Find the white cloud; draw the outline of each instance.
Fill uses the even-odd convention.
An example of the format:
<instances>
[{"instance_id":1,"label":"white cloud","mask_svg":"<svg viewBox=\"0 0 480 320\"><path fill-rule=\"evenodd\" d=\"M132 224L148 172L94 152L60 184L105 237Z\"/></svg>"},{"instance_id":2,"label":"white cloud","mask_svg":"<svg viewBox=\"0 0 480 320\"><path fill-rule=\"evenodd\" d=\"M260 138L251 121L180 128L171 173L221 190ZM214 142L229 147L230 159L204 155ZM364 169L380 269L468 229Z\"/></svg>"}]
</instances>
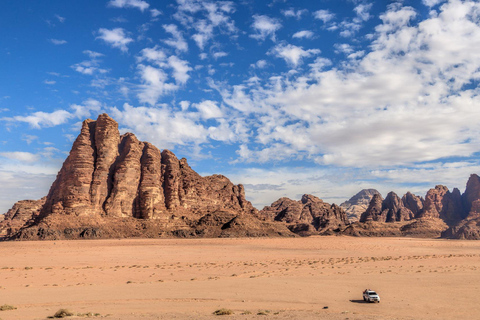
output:
<instances>
[{"instance_id":1,"label":"white cloud","mask_svg":"<svg viewBox=\"0 0 480 320\"><path fill-rule=\"evenodd\" d=\"M102 110L102 104L98 100L92 99L88 99L85 101L80 105L76 104L73 104L69 107L73 110L73 114L76 118L81 119L85 119L89 117L92 113L95 114L100 114Z\"/></svg>"},{"instance_id":2,"label":"white cloud","mask_svg":"<svg viewBox=\"0 0 480 320\"><path fill-rule=\"evenodd\" d=\"M161 96L167 93L174 91L178 89L177 85L167 82L169 76L161 69L152 67L141 64L140 63L137 67L141 78L143 83L140 87L140 91L137 95L138 99L143 103L147 103L151 105L155 105Z\"/></svg>"},{"instance_id":3,"label":"white cloud","mask_svg":"<svg viewBox=\"0 0 480 320\"><path fill-rule=\"evenodd\" d=\"M323 21L323 23L326 23L334 19L335 17L335 15L328 10L317 10L319 11L315 11L313 14L315 18Z\"/></svg>"},{"instance_id":4,"label":"white cloud","mask_svg":"<svg viewBox=\"0 0 480 320\"><path fill-rule=\"evenodd\" d=\"M147 9L149 8L149 4L146 2L142 0L110 0L108 4L108 6L119 8L136 8L142 11L142 12Z\"/></svg>"},{"instance_id":5,"label":"white cloud","mask_svg":"<svg viewBox=\"0 0 480 320\"><path fill-rule=\"evenodd\" d=\"M296 9L290 8L286 10L282 10L282 14L286 17L292 17L297 19L301 19L302 15L308 13L308 10L304 9L294 10Z\"/></svg>"},{"instance_id":6,"label":"white cloud","mask_svg":"<svg viewBox=\"0 0 480 320\"><path fill-rule=\"evenodd\" d=\"M66 19L66 18L61 16L57 14L55 16L58 20L60 23L64 23Z\"/></svg>"},{"instance_id":7,"label":"white cloud","mask_svg":"<svg viewBox=\"0 0 480 320\"><path fill-rule=\"evenodd\" d=\"M50 42L56 45L62 45L67 43L67 41L65 40L53 39L49 39Z\"/></svg>"},{"instance_id":8,"label":"white cloud","mask_svg":"<svg viewBox=\"0 0 480 320\"><path fill-rule=\"evenodd\" d=\"M30 153L31 152L0 152L0 157L6 158L12 160L16 160L21 162L25 162L29 163L38 161L39 157L38 155Z\"/></svg>"},{"instance_id":9,"label":"white cloud","mask_svg":"<svg viewBox=\"0 0 480 320\"><path fill-rule=\"evenodd\" d=\"M162 12L157 9L151 9L150 12L152 17L154 18L158 17L158 16L163 14Z\"/></svg>"},{"instance_id":10,"label":"white cloud","mask_svg":"<svg viewBox=\"0 0 480 320\"><path fill-rule=\"evenodd\" d=\"M95 52L90 50L86 50L82 52L87 55L91 58L93 59L98 58L102 56L105 56L101 53Z\"/></svg>"},{"instance_id":11,"label":"white cloud","mask_svg":"<svg viewBox=\"0 0 480 320\"><path fill-rule=\"evenodd\" d=\"M2 120L10 122L23 122L27 123L32 127L38 129L45 127L51 127L66 123L72 116L68 111L62 110L58 110L50 113L40 111L32 114L28 116L17 116L5 118L2 118Z\"/></svg>"},{"instance_id":12,"label":"white cloud","mask_svg":"<svg viewBox=\"0 0 480 320\"><path fill-rule=\"evenodd\" d=\"M97 73L103 74L109 72L105 69L99 68L100 62L98 58L103 56L103 54L89 50L86 50L82 52L89 56L91 60L86 60L71 66L74 70L85 75L93 75Z\"/></svg>"},{"instance_id":13,"label":"white cloud","mask_svg":"<svg viewBox=\"0 0 480 320\"><path fill-rule=\"evenodd\" d=\"M303 58L311 57L311 56L319 54L321 50L315 49L311 49L305 50L301 47L289 44L282 43L275 46L269 53L275 55L276 57L284 59L290 66L296 67L301 63Z\"/></svg>"},{"instance_id":14,"label":"white cloud","mask_svg":"<svg viewBox=\"0 0 480 320\"><path fill-rule=\"evenodd\" d=\"M266 62L268 61L261 59L263 60L258 60L256 63L251 65L251 67L258 68L258 69L262 69L266 67L268 63Z\"/></svg>"},{"instance_id":15,"label":"white cloud","mask_svg":"<svg viewBox=\"0 0 480 320\"><path fill-rule=\"evenodd\" d=\"M213 55L213 57L217 60L219 58L228 56L228 53L221 51L217 52L216 51Z\"/></svg>"},{"instance_id":16,"label":"white cloud","mask_svg":"<svg viewBox=\"0 0 480 320\"><path fill-rule=\"evenodd\" d=\"M198 112L174 112L163 106L151 108L143 107L134 107L125 103L122 109L112 108L111 114L121 125L122 130L133 132L142 140L149 141L161 149L171 149L176 146L193 144L197 145L206 142L208 138L208 133L204 126L198 123Z\"/></svg>"},{"instance_id":17,"label":"white cloud","mask_svg":"<svg viewBox=\"0 0 480 320\"><path fill-rule=\"evenodd\" d=\"M370 19L371 18L370 11L372 7L373 3L365 4L362 3L355 7L354 10L356 13L358 18L362 20L362 21L366 21Z\"/></svg>"},{"instance_id":18,"label":"white cloud","mask_svg":"<svg viewBox=\"0 0 480 320\"><path fill-rule=\"evenodd\" d=\"M309 39L313 37L314 35L315 34L311 31L307 30L301 30L303 31L299 31L293 34L292 38L305 38Z\"/></svg>"},{"instance_id":19,"label":"white cloud","mask_svg":"<svg viewBox=\"0 0 480 320\"><path fill-rule=\"evenodd\" d=\"M153 47L155 48L146 48L142 49L140 53L141 55L138 59L139 62L146 60L150 62L152 62L160 66L162 66L164 62L167 58L167 56L163 50L158 46Z\"/></svg>"},{"instance_id":20,"label":"white cloud","mask_svg":"<svg viewBox=\"0 0 480 320\"><path fill-rule=\"evenodd\" d=\"M445 1L446 0L422 0L423 4L429 7L432 7L437 5Z\"/></svg>"},{"instance_id":21,"label":"white cloud","mask_svg":"<svg viewBox=\"0 0 480 320\"><path fill-rule=\"evenodd\" d=\"M218 2L198 0L177 0L178 6L178 11L174 15L175 18L188 28L193 27L196 33L192 35L192 38L200 49L204 50L209 41L215 37L215 30L217 29L224 34L234 34L238 31L233 20L230 16L235 10L235 6L233 2L229 1L224 1Z\"/></svg>"},{"instance_id":22,"label":"white cloud","mask_svg":"<svg viewBox=\"0 0 480 320\"><path fill-rule=\"evenodd\" d=\"M275 33L282 27L281 23L277 19L269 17L265 15L254 15L253 17L254 21L251 26L254 29L255 33L250 35L252 38L263 41L268 37L270 37L272 41L276 41Z\"/></svg>"},{"instance_id":23,"label":"white cloud","mask_svg":"<svg viewBox=\"0 0 480 320\"><path fill-rule=\"evenodd\" d=\"M56 81L52 80L44 80L43 83L48 85L52 85L56 84Z\"/></svg>"},{"instance_id":24,"label":"white cloud","mask_svg":"<svg viewBox=\"0 0 480 320\"><path fill-rule=\"evenodd\" d=\"M193 108L194 107L198 110L201 115L202 118L207 120L213 118L221 118L225 115L224 114L221 109L217 106L216 102L209 100L207 100L197 104L193 104Z\"/></svg>"},{"instance_id":25,"label":"white cloud","mask_svg":"<svg viewBox=\"0 0 480 320\"><path fill-rule=\"evenodd\" d=\"M182 34L178 29L176 25L170 24L168 25L163 25L164 30L172 35L171 39L164 40L164 42L168 45L173 47L177 50L181 52L187 52L188 50L188 45L184 38Z\"/></svg>"},{"instance_id":26,"label":"white cloud","mask_svg":"<svg viewBox=\"0 0 480 320\"><path fill-rule=\"evenodd\" d=\"M133 42L133 39L129 38L126 34L123 28L115 28L111 30L103 28L100 28L98 32L100 35L96 39L101 39L113 47L119 49L123 52L128 51L127 45L131 42Z\"/></svg>"},{"instance_id":27,"label":"white cloud","mask_svg":"<svg viewBox=\"0 0 480 320\"><path fill-rule=\"evenodd\" d=\"M175 56L171 56L168 58L168 62L169 66L173 69L173 76L178 84L185 84L190 77L188 74L192 69L187 61L179 59L179 58Z\"/></svg>"}]
</instances>

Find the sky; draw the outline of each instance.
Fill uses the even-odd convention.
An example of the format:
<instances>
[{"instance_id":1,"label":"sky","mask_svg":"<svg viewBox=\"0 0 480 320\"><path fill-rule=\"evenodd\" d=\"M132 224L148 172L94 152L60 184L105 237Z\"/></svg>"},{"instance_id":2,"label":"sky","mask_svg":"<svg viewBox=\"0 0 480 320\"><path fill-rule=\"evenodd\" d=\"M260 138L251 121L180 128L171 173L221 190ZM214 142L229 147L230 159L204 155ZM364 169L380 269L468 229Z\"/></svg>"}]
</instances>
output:
<instances>
[{"instance_id":1,"label":"sky","mask_svg":"<svg viewBox=\"0 0 480 320\"><path fill-rule=\"evenodd\" d=\"M80 130L82 121L106 112L119 123L120 133L133 132L138 138L186 158L193 169L203 175L222 174L245 186L247 198L259 209L284 196L298 200L305 192L339 204L364 188L376 188L385 196L391 190L401 195L408 191L424 196L428 189L441 184L464 191L469 174L480 173L480 5L479 1L439 0L370 1L366 0L267 0L263 1L137 0L5 0L0 11L0 213L5 212L18 200L38 199L46 195Z\"/></svg>"}]
</instances>

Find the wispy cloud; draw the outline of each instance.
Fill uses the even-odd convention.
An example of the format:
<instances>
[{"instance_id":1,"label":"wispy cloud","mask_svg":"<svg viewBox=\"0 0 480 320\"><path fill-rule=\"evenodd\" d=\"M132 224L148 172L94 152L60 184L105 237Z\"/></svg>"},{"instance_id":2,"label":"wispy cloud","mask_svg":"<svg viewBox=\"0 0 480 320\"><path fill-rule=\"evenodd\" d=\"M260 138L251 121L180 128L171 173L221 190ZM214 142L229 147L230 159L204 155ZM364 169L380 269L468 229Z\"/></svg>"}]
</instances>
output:
<instances>
[{"instance_id":1,"label":"wispy cloud","mask_svg":"<svg viewBox=\"0 0 480 320\"><path fill-rule=\"evenodd\" d=\"M67 43L67 41L65 40L53 39L49 39L50 42L56 45L62 45Z\"/></svg>"},{"instance_id":2,"label":"wispy cloud","mask_svg":"<svg viewBox=\"0 0 480 320\"><path fill-rule=\"evenodd\" d=\"M282 43L277 45L268 52L277 57L285 60L290 66L296 67L301 63L304 58L310 57L316 55L320 53L320 49L309 49L305 50L301 47L286 43Z\"/></svg>"},{"instance_id":3,"label":"wispy cloud","mask_svg":"<svg viewBox=\"0 0 480 320\"><path fill-rule=\"evenodd\" d=\"M292 35L292 38L304 38L309 39L313 37L314 35L315 34L311 31L307 30L301 30L303 31L299 31Z\"/></svg>"},{"instance_id":4,"label":"wispy cloud","mask_svg":"<svg viewBox=\"0 0 480 320\"><path fill-rule=\"evenodd\" d=\"M168 24L170 25L163 25L164 30L172 35L172 38L163 41L168 45L173 47L177 50L181 52L187 52L188 50L188 45L183 36L182 32L179 31L176 25L172 24Z\"/></svg>"},{"instance_id":5,"label":"wispy cloud","mask_svg":"<svg viewBox=\"0 0 480 320\"><path fill-rule=\"evenodd\" d=\"M100 35L96 38L102 40L113 47L119 49L123 52L129 51L127 45L133 41L133 39L128 37L124 29L122 28L115 28L111 30L103 28L101 28L97 31Z\"/></svg>"},{"instance_id":6,"label":"wispy cloud","mask_svg":"<svg viewBox=\"0 0 480 320\"><path fill-rule=\"evenodd\" d=\"M254 15L253 17L254 21L251 26L254 30L255 33L250 35L252 38L263 41L268 37L275 42L276 40L276 33L282 26L278 19L269 17L265 15Z\"/></svg>"},{"instance_id":7,"label":"wispy cloud","mask_svg":"<svg viewBox=\"0 0 480 320\"><path fill-rule=\"evenodd\" d=\"M121 8L135 8L141 10L142 12L147 9L148 9L150 5L146 2L142 0L111 0L108 2L108 6L112 7Z\"/></svg>"}]
</instances>

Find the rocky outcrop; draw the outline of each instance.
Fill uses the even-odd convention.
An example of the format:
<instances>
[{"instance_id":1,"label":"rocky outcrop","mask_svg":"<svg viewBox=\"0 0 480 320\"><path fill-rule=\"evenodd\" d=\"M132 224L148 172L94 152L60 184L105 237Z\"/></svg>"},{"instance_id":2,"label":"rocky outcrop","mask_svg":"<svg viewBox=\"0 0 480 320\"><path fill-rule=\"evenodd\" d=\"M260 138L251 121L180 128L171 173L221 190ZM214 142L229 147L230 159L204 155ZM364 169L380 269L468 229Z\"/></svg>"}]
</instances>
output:
<instances>
[{"instance_id":1,"label":"rocky outcrop","mask_svg":"<svg viewBox=\"0 0 480 320\"><path fill-rule=\"evenodd\" d=\"M472 174L467 183L465 193L461 196L461 200L463 207L463 213L460 215L462 220L455 223L450 223L451 227L442 234L442 237L456 239L480 240L480 178L477 174ZM457 193L454 200L458 201L458 195ZM458 218L458 213L454 217Z\"/></svg>"},{"instance_id":2,"label":"rocky outcrop","mask_svg":"<svg viewBox=\"0 0 480 320\"><path fill-rule=\"evenodd\" d=\"M297 201L286 198L282 198L261 210L258 215L268 220L275 221L284 222L290 230L300 235L323 234L330 234L339 231L349 224L344 210L340 207L334 204L329 204L318 198L312 195L304 194L301 200Z\"/></svg>"},{"instance_id":3,"label":"rocky outcrop","mask_svg":"<svg viewBox=\"0 0 480 320\"><path fill-rule=\"evenodd\" d=\"M390 192L385 199L382 204L382 215L385 216L386 222L407 221L413 219L414 215L411 210L405 207L403 202L394 192Z\"/></svg>"},{"instance_id":4,"label":"rocky outcrop","mask_svg":"<svg viewBox=\"0 0 480 320\"><path fill-rule=\"evenodd\" d=\"M423 209L424 205L424 199L421 197L415 195L410 192L407 192L402 198L402 200L404 207L410 210L414 216L414 217L418 215L419 212Z\"/></svg>"},{"instance_id":5,"label":"rocky outcrop","mask_svg":"<svg viewBox=\"0 0 480 320\"><path fill-rule=\"evenodd\" d=\"M425 197L424 208L417 213L416 218L437 218L441 219L451 226L459 222L464 216L464 211L460 192L456 187L451 193L446 186L438 185L433 189L430 189Z\"/></svg>"},{"instance_id":6,"label":"rocky outcrop","mask_svg":"<svg viewBox=\"0 0 480 320\"><path fill-rule=\"evenodd\" d=\"M292 235L284 225L261 221L256 217L257 211L245 197L245 191L242 185L235 185L227 178L221 175L202 177L189 166L186 159L179 159L169 150L161 151L149 143L139 141L132 132L120 136L117 123L106 114L101 114L96 121L88 120L83 122L82 129L47 196L37 211L24 214L26 218L21 220L24 227L16 237L24 239L56 239L89 236L102 237L145 236L193 236ZM202 226L201 219L211 215L219 215L223 216L211 231L197 231ZM252 230L241 230L250 226Z\"/></svg>"},{"instance_id":7,"label":"rocky outcrop","mask_svg":"<svg viewBox=\"0 0 480 320\"><path fill-rule=\"evenodd\" d=\"M0 221L0 236L3 236L17 232L20 228L29 223L33 223L36 217L38 217L43 206L45 204L46 198L43 198L39 200L23 200L16 203L13 206L5 215L1 215L4 219Z\"/></svg>"},{"instance_id":8,"label":"rocky outcrop","mask_svg":"<svg viewBox=\"0 0 480 320\"><path fill-rule=\"evenodd\" d=\"M354 222L360 219L362 213L366 211L369 205L371 200L375 194L379 194L378 190L372 189L363 189L347 201L344 202L339 206L344 209L350 222Z\"/></svg>"},{"instance_id":9,"label":"rocky outcrop","mask_svg":"<svg viewBox=\"0 0 480 320\"><path fill-rule=\"evenodd\" d=\"M480 218L480 178L477 174L472 174L467 182L466 189L462 197L464 207L465 211L463 218Z\"/></svg>"},{"instance_id":10,"label":"rocky outcrop","mask_svg":"<svg viewBox=\"0 0 480 320\"><path fill-rule=\"evenodd\" d=\"M360 222L375 221L383 221L383 223L386 219L386 216L382 216L383 212L382 207L383 203L383 199L381 195L379 194L375 194L372 198L368 207L366 211L362 214L360 218Z\"/></svg>"}]
</instances>

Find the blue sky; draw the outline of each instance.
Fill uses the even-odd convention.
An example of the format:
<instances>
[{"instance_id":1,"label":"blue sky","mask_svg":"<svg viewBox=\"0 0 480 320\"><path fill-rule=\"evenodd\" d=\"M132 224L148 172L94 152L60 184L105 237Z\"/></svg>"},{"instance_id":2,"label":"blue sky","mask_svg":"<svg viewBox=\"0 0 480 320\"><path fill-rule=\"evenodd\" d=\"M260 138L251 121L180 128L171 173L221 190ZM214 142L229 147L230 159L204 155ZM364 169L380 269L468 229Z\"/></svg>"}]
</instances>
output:
<instances>
[{"instance_id":1,"label":"blue sky","mask_svg":"<svg viewBox=\"0 0 480 320\"><path fill-rule=\"evenodd\" d=\"M392 190L402 194L408 190L421 195L436 184L463 189L470 173L479 173L480 131L480 4L476 1L411 0L399 1L336 0L300 1L278 0L259 1L135 0L65 0L37 1L3 1L0 19L0 211L5 212L16 200L40 198L46 194L79 131L81 121L105 112L118 121L122 132L134 132L141 140L153 142L159 149L170 149L180 157L186 157L193 168L202 175L221 173L246 186L247 198L260 208L283 196L298 199L301 194L310 193L330 202L340 203L363 188L377 188L383 195Z\"/></svg>"}]
</instances>

